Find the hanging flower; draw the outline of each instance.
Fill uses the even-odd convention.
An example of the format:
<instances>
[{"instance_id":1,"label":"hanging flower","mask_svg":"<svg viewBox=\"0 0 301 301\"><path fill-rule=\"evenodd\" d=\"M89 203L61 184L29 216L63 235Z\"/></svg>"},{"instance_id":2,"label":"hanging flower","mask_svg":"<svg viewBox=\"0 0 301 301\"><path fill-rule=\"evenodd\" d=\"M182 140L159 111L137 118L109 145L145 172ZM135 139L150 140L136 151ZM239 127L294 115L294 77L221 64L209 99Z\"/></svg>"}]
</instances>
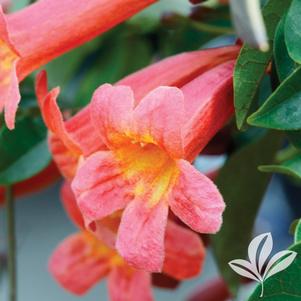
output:
<instances>
[{"instance_id":1,"label":"hanging flower","mask_svg":"<svg viewBox=\"0 0 301 301\"><path fill-rule=\"evenodd\" d=\"M50 271L57 281L66 289L75 294L80 295L84 293L104 278L108 276L108 288L111 301L118 301L153 300L151 290L151 274L145 271L137 270L126 263L122 257L116 252L83 228L83 220L77 207L75 199L69 185L65 183L62 194L65 208L73 221L82 229L81 232L74 234L65 239L56 249L52 255L49 262L49 267ZM200 272L204 258L204 248L198 236L190 231L181 227L170 221L167 228L166 237L166 258L163 269L165 273L177 279L186 279L195 276Z\"/></svg>"},{"instance_id":2,"label":"hanging flower","mask_svg":"<svg viewBox=\"0 0 301 301\"><path fill-rule=\"evenodd\" d=\"M185 158L185 100L183 92L179 89L174 87L160 87L147 94L136 106L132 90L126 86L113 86L105 84L95 92L91 106L91 117L100 138L105 143L109 150L96 152L87 158L78 169L72 186L77 198L79 206L85 217L90 220L100 220L118 210L124 209L117 237L116 246L121 255L131 264L149 271L161 271L164 259L164 240L169 206L180 219L194 230L203 233L215 233L221 227L221 215L224 209L224 204L221 196L212 181L197 171ZM200 136L199 132L189 127L190 133ZM207 131L203 132L203 136L208 135ZM192 142L196 137L191 137Z\"/></svg>"},{"instance_id":3,"label":"hanging flower","mask_svg":"<svg viewBox=\"0 0 301 301\"><path fill-rule=\"evenodd\" d=\"M107 150L106 146L99 138L99 136L95 130L90 117L90 110L89 105L66 122L63 121L62 115L57 105L56 100L59 93L58 87L48 92L46 72L42 72L37 76L36 87L36 93L44 120L50 132L49 143L52 154L63 176L69 180L74 177L80 158L85 157L98 150ZM161 85L165 85L181 87L190 82L201 74L222 63L235 58L240 48L236 46L230 46L213 49L189 52L170 57L149 66L122 79L115 85L126 85L131 87L135 94L136 99L140 100L151 90ZM208 85L209 89L218 81Z\"/></svg>"},{"instance_id":4,"label":"hanging flower","mask_svg":"<svg viewBox=\"0 0 301 301\"><path fill-rule=\"evenodd\" d=\"M71 179L77 171L73 186L87 226L125 208L117 236L116 246L121 255L132 265L150 271L161 271L164 259L164 241L168 207L184 222L194 230L205 233L217 232L221 224L221 216L224 206L221 196L215 186L206 176L202 175L189 164L213 136L233 114L232 86L233 60L213 68L192 80L179 89L174 87L159 87L148 94L141 100L134 100L133 92L129 87L104 85L97 90L91 104L76 116L70 120L69 131L67 124L63 120L56 103L57 90L53 90L45 97L39 97L44 118L48 127L68 152L72 149L76 163ZM72 131L81 126L81 122L75 123L76 118L86 121L91 132ZM93 142L93 150L87 146L86 137L83 133L88 133ZM38 83L37 95L46 94Z\"/></svg>"},{"instance_id":5,"label":"hanging flower","mask_svg":"<svg viewBox=\"0 0 301 301\"><path fill-rule=\"evenodd\" d=\"M11 14L5 15L0 7L0 55L1 59L0 68L0 112L5 108L5 118L7 126L13 130L15 117L20 97L18 82L22 80L33 71L37 69L51 60L76 47L94 38L98 35L108 30L156 1L157 0L113 0L109 1L105 0L91 0L87 1L75 0L41 0L27 7L20 11Z\"/></svg>"}]
</instances>

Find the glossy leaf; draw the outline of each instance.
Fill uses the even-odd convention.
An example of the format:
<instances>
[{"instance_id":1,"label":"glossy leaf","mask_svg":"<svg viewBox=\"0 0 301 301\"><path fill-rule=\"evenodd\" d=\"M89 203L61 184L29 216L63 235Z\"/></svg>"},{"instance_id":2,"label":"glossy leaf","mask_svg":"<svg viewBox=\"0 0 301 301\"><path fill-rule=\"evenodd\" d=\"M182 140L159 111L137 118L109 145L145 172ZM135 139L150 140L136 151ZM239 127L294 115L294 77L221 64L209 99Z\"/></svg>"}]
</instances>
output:
<instances>
[{"instance_id":1,"label":"glossy leaf","mask_svg":"<svg viewBox=\"0 0 301 301\"><path fill-rule=\"evenodd\" d=\"M268 36L272 47L268 52L260 52L259 50L253 49L247 46L243 47L238 58L234 74L234 96L235 106L237 125L239 129L242 129L245 125L247 117L253 110L256 103L256 99L258 90L266 69L272 58L273 39L275 31L279 21L288 8L291 0L286 1L270 0L264 8L263 13L264 18L267 22L266 23Z\"/></svg>"},{"instance_id":2,"label":"glossy leaf","mask_svg":"<svg viewBox=\"0 0 301 301\"><path fill-rule=\"evenodd\" d=\"M6 185L13 184L22 181L31 177L38 173L42 170L50 163L51 157L48 149L46 135L46 130L41 121L42 120L37 121L33 118L25 117L17 122L15 131L11 131L3 127L0 132L0 185Z\"/></svg>"},{"instance_id":3,"label":"glossy leaf","mask_svg":"<svg viewBox=\"0 0 301 301\"><path fill-rule=\"evenodd\" d=\"M262 127L280 130L297 130L301 129L301 87L300 85L301 67L300 67L295 71L285 80L281 84L259 109L248 118L248 123L254 126Z\"/></svg>"},{"instance_id":4,"label":"glossy leaf","mask_svg":"<svg viewBox=\"0 0 301 301\"><path fill-rule=\"evenodd\" d=\"M271 270L270 268L270 274L273 277L267 277L264 286L264 293L263 297L260 297L261 291L261 287L262 286L258 285L252 295L250 296L249 301L297 301L301 299L301 275L300 271L301 261L301 244L299 243L289 248L289 251L283 251L291 253L286 253L288 257L282 257L283 259L276 266L275 264ZM278 270L277 274L272 275L272 271L276 271ZM297 252L297 256L295 257L293 252Z\"/></svg>"},{"instance_id":5,"label":"glossy leaf","mask_svg":"<svg viewBox=\"0 0 301 301\"><path fill-rule=\"evenodd\" d=\"M285 39L289 54L293 60L299 63L301 63L301 41L300 37L301 33L301 27L300 23L301 13L301 0L293 0L291 5L289 9L285 24Z\"/></svg>"},{"instance_id":6,"label":"glossy leaf","mask_svg":"<svg viewBox=\"0 0 301 301\"><path fill-rule=\"evenodd\" d=\"M230 0L231 7L232 19L234 23L236 31L239 37L246 43L250 46L260 49L262 51L267 51L269 47L267 35L265 26L263 18L261 13L260 2L259 0Z\"/></svg>"},{"instance_id":7,"label":"glossy leaf","mask_svg":"<svg viewBox=\"0 0 301 301\"><path fill-rule=\"evenodd\" d=\"M282 18L276 29L274 47L274 58L278 76L279 80L282 81L287 77L297 68L298 64L297 64L293 61L289 55L285 41L284 30L286 15L282 17Z\"/></svg>"},{"instance_id":8,"label":"glossy leaf","mask_svg":"<svg viewBox=\"0 0 301 301\"><path fill-rule=\"evenodd\" d=\"M230 286L234 294L239 284L239 277L229 269L228 262L235 258L245 258L248 247L251 237L255 219L264 194L268 185L270 177L268 174L262 173L257 169L258 165L272 162L278 148L280 139L277 133L268 133L257 141L245 146L231 156L219 173L216 183L220 190L224 198L226 205L226 210L223 217L223 225L219 233L212 237L213 243L213 250L216 257L218 266L224 278Z\"/></svg>"},{"instance_id":9,"label":"glossy leaf","mask_svg":"<svg viewBox=\"0 0 301 301\"><path fill-rule=\"evenodd\" d=\"M259 169L260 171L267 172L279 173L295 177L301 180L301 155L298 155L290 159L283 162L279 165L270 165L260 166Z\"/></svg>"}]
</instances>

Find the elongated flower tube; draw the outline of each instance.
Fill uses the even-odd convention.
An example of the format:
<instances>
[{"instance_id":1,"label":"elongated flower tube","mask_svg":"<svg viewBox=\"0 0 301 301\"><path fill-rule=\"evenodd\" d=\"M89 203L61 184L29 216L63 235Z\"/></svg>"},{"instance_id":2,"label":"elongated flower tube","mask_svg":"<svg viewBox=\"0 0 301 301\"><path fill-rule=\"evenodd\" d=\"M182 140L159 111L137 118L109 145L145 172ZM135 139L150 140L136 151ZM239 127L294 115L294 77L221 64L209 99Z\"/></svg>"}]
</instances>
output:
<instances>
[{"instance_id":1,"label":"elongated flower tube","mask_svg":"<svg viewBox=\"0 0 301 301\"><path fill-rule=\"evenodd\" d=\"M108 247L102 242L86 231L82 231L67 238L57 247L50 259L49 264L50 271L57 281L66 289L75 294L79 295L83 294L93 286L107 276L110 301L128 301L153 300L151 290L151 274L134 268L130 266L120 257L116 251ZM169 275L181 280L196 276L199 272L203 263L204 257L204 249L198 236L190 231L170 222L167 232L166 243L166 261L164 265L164 271ZM69 186L65 184L62 195L63 195L64 205L70 217L79 227L83 229L83 220L77 207L75 199Z\"/></svg>"},{"instance_id":2,"label":"elongated flower tube","mask_svg":"<svg viewBox=\"0 0 301 301\"><path fill-rule=\"evenodd\" d=\"M51 60L72 49L90 40L130 17L144 8L157 1L155 0L89 0L85 1L77 0L41 0L15 13L6 15L0 9L0 55L1 59L0 68L0 113L5 107L5 118L7 126L11 129L14 129L14 121L16 112L20 98L18 82L25 78L30 73Z\"/></svg>"},{"instance_id":3,"label":"elongated flower tube","mask_svg":"<svg viewBox=\"0 0 301 301\"><path fill-rule=\"evenodd\" d=\"M57 88L48 93L46 73L43 72L38 75L36 83L36 92L44 119L47 126L50 131L49 144L53 157L64 177L70 180L74 177L80 157L86 157L98 150L104 150L107 148L100 139L92 124L88 106L66 122L63 122L63 118L56 103L56 98L59 92ZM140 100L151 90L161 85L176 86L180 88L201 74L221 63L233 59L237 56L239 49L237 46L231 46L218 48L189 52L170 57L149 66L122 79L115 85L128 85L133 89L136 99Z\"/></svg>"},{"instance_id":4,"label":"elongated flower tube","mask_svg":"<svg viewBox=\"0 0 301 301\"><path fill-rule=\"evenodd\" d=\"M101 144L100 151L87 151L91 156L87 155L82 163L73 185L81 209L87 222L93 222L104 218L121 209L126 208L123 215L116 245L122 256L133 265L152 271L161 271L164 259L164 236L167 219L168 205L186 223L196 231L207 233L215 232L219 229L224 205L221 197L213 183L206 177L198 173L189 163L231 116L233 112L232 95L232 84L233 62L228 62L209 70L185 85L181 89L165 87L153 91L135 105L133 93L130 88L121 86L112 87L107 84L99 89L90 106L80 113L86 116L84 111L91 112L89 127L94 124L93 145ZM76 154L83 135L76 135L67 129L55 101L57 91L53 90L42 100L42 109L45 121L48 127L59 139L67 150L73 149ZM127 228L128 220L134 220L136 232ZM153 109L157 120L148 120ZM45 94L41 84L38 95ZM134 113L138 107L140 113ZM158 124L151 130L154 123ZM76 122L71 128L76 128ZM197 89L198 85L204 89ZM142 129L137 125L141 123ZM141 222L144 227L139 227Z\"/></svg>"},{"instance_id":5,"label":"elongated flower tube","mask_svg":"<svg viewBox=\"0 0 301 301\"><path fill-rule=\"evenodd\" d=\"M163 72L167 76L162 76L161 82L173 84L181 86L180 82L183 81L182 87L182 91L175 88L170 89L178 95L175 99L184 96L180 103L175 102L171 107L174 111L179 111L181 116L175 115L172 125L176 124L181 127L176 130L177 134L173 137L177 139L179 131L182 141L174 140L182 149L183 153L175 155L179 158L170 157L171 166L175 167L173 159L188 158L190 162L199 150L201 150L212 137L224 124L231 116L233 112L232 97L232 80L233 62L225 63L205 72L204 63L200 64L197 68L197 61L194 56L187 54L185 57L195 63L191 65L191 70L200 70L202 76L196 76L192 81L187 68L189 64L187 63L185 68L179 69L186 71L181 74L176 72L176 64L170 64L171 60L174 59L174 63L179 62L179 58L183 59L183 55L173 57L163 61L144 70L130 76L124 80L134 87L134 94L142 97L146 92L140 92L139 85L136 84L140 78L143 83L147 78L147 74L151 75L150 82L154 77L156 68L160 69L160 64L165 64L168 62L169 69L173 66L174 73ZM81 161L82 166L87 166L86 161L78 159L82 157L90 159L89 155L97 153L97 151L106 151L110 146L108 142L99 132L99 126L93 127L93 116L88 112L95 111L94 102L65 124L55 101L58 91L54 90L47 94L47 89L45 83L45 79L42 75L37 82L37 92L45 122L60 146L59 148L52 148L56 158L60 157L61 166L67 165L71 162L74 169L71 170L69 179L72 179L77 168L78 161ZM88 170L89 175L81 184L79 178L83 176L77 176L74 186L78 196L80 206L83 211L85 219L88 223L100 220L114 212L118 211L126 207L129 202L133 199L134 192L139 193L143 192L144 187L147 183L147 181L139 187L139 183L133 191L132 186L128 194L124 195L115 190L116 187L125 188L123 181L117 183L113 181L120 178L113 176L111 179L108 175L108 187L104 189L112 192L112 195L104 196L110 199L111 208L105 208L102 203L104 200L104 206L107 202L103 197L101 182L97 180L105 174L101 172L106 169L101 168L92 173ZM199 185L199 189L204 191L205 196L210 194L211 190L206 190L203 186L213 187L213 194L209 197L204 198L204 204L198 200L187 201L187 208L186 213L178 206L173 206L175 211L184 212L183 219L188 225L197 230L203 232L214 232L219 228L221 221L221 215L224 206L220 196L215 187L206 177L192 173L193 177L196 177L198 183L204 179L203 184ZM158 249L151 247L153 254L146 252L141 252L137 249L136 255L130 256L121 250L121 254L134 265L152 271L157 271L161 269L164 256L164 250L163 241L167 212L167 206L161 206L164 209L162 222L158 220L161 232L153 236L158 238L154 246ZM169 195L169 174L161 181L159 176L157 183L155 173L150 171L150 181L154 180L158 188L154 189L155 195L155 199L154 203L160 199L161 193L166 191ZM164 165L155 167L154 171L159 171L160 167L164 167L165 159L170 156L169 152L165 157L165 152L161 153L160 148L164 148L164 144L158 142L158 160ZM145 164L145 157L141 157L141 165L147 173L153 162ZM212 55L211 60L206 61L210 63L219 51L215 49L205 51L208 55ZM177 163L174 171L176 171L175 178L177 185L181 183L178 176L179 166ZM237 49L231 47L225 49L229 51L229 58L237 53ZM150 152L151 160L156 159L157 154ZM135 144L142 145L150 143L143 140ZM86 143L86 137L92 137L92 143ZM166 97L167 100L165 110L168 110L168 104L172 101ZM129 97L125 94L125 104L127 105ZM123 116L131 115L131 109ZM187 165L189 169L192 168L186 161L184 169ZM124 95L119 98L118 93L114 97L117 96L119 102ZM209 219L213 217L216 218L214 223ZM114 171L115 169L108 165L108 169ZM198 193L198 186L192 192ZM132 238L137 242L143 239ZM146 99L153 103L152 97ZM117 88L110 87L111 90L119 89L117 85ZM154 192L150 191L145 194L150 195ZM136 103L138 104L141 99L137 98ZM129 152L134 158L136 154ZM168 170L174 175L172 168ZM203 56L203 50L198 53ZM143 97L142 103L147 103ZM198 86L203 87L203 89L197 89ZM167 202L158 202L161 205ZM119 202L124 202L121 207ZM173 93L169 94L173 99ZM147 231L147 224L145 229L140 229ZM134 236L139 234L133 232ZM187 84L187 77L190 81ZM149 83L150 88L154 87ZM160 211L157 216L160 218ZM193 94L193 90L198 91ZM165 102L161 100L161 105ZM103 119L100 115L98 119ZM136 177L141 176L137 173ZM148 261L148 257L153 257L149 260ZM132 92L130 92L131 96L133 98ZM180 105L183 101L183 107ZM82 174L82 168L79 174ZM95 186L93 181L97 182ZM142 193L140 198L144 197ZM121 90L126 88L120 87ZM108 114L109 119L112 117ZM160 70L164 71L164 67ZM155 82L154 86L159 82ZM113 97L109 98L113 101ZM135 146L131 142L130 145ZM104 117L104 122L107 122ZM114 164L114 157L112 161ZM185 178L183 182L185 185ZM178 105L180 106L175 110ZM197 147L195 141L197 141Z\"/></svg>"},{"instance_id":6,"label":"elongated flower tube","mask_svg":"<svg viewBox=\"0 0 301 301\"><path fill-rule=\"evenodd\" d=\"M161 86L148 93L140 102L135 100L133 91L127 86L113 86L106 84L97 89L92 100L90 113L92 121L101 139L107 147L109 151L98 151L89 156L80 166L72 184L80 209L87 220L99 220L119 210L124 209L117 236L116 247L125 260L137 267L153 272L161 271L164 260L164 238L169 208L185 223L195 231L203 233L216 233L221 226L224 204L221 195L211 180L197 171L190 163L216 132L233 114L232 81L234 62L230 61L214 68L195 79L180 89L173 87ZM206 89L197 89L198 85Z\"/></svg>"}]
</instances>

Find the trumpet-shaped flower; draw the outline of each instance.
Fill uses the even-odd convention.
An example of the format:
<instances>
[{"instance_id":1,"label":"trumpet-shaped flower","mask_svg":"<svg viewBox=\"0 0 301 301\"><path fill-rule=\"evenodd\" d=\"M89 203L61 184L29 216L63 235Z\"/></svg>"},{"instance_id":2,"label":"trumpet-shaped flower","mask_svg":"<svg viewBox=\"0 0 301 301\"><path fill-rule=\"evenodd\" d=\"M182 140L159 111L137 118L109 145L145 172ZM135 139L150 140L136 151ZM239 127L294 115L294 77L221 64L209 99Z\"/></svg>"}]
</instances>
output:
<instances>
[{"instance_id":1,"label":"trumpet-shaped flower","mask_svg":"<svg viewBox=\"0 0 301 301\"><path fill-rule=\"evenodd\" d=\"M217 106L216 98L209 97L208 88L196 95L193 91L196 85L201 83L197 81L189 84L188 88L184 86L181 90L174 87L158 87L145 96L140 102L136 103L132 89L126 86L103 85L95 92L91 106L91 118L100 138L108 146L108 151L95 152L84 161L79 168L72 185L81 211L87 220L99 220L119 210L124 209L118 232L116 246L120 254L132 265L154 272L161 271L164 260L164 240L169 208L185 223L195 231L203 233L215 233L221 226L224 205L222 197L213 182L194 168L187 159L192 160L195 153L216 130L216 124L212 118L216 116L214 110ZM233 109L230 98L224 95L228 103L224 110L218 110L220 121L229 118ZM231 80L233 66L232 62L220 67L225 72L223 76ZM231 85L227 84L228 90L232 91ZM205 136L200 143L199 136ZM206 122L214 126L212 130ZM197 128L197 123L202 123L201 127Z\"/></svg>"},{"instance_id":2,"label":"trumpet-shaped flower","mask_svg":"<svg viewBox=\"0 0 301 301\"><path fill-rule=\"evenodd\" d=\"M170 63L171 58L161 63L173 66L174 73L166 72L166 77L162 75L161 82L166 82L182 88L159 87L147 95L145 90L140 91L138 81L145 82L148 74L152 75L150 82L154 79L155 70L160 68L157 64L126 78L117 84L127 83L134 88L134 93L129 87L104 85L97 92L91 104L68 122L64 122L56 103L57 89L47 94L44 75L37 81L37 90L44 119L56 142L50 139L53 153L62 170L66 168L69 174L67 178L72 179L79 166L81 166L73 184L83 214L87 225L95 226L95 221L104 220L116 212L121 213L121 209L125 209L117 237L117 247L122 256L134 266L152 271L160 271L164 260L164 237L169 207L186 223L195 230L202 232L216 232L221 225L221 216L224 206L222 199L213 183L206 177L197 172L189 163L233 114L232 93L233 61L228 62L208 70L204 67L195 67L197 61L191 66L194 76L194 80L187 67L182 74L176 73L176 65ZM228 59L238 50L231 48ZM159 83L147 83L151 89ZM207 54L216 53L216 50L208 50ZM191 61L192 56L187 53L186 58ZM178 59L182 55L173 58L175 63ZM135 222L131 227L129 220ZM202 74L197 76L196 70Z\"/></svg>"},{"instance_id":3,"label":"trumpet-shaped flower","mask_svg":"<svg viewBox=\"0 0 301 301\"><path fill-rule=\"evenodd\" d=\"M63 122L63 117L56 103L56 99L59 93L59 89L57 88L48 93L46 72L42 72L37 76L36 87L36 93L45 123L50 131L49 144L52 154L63 176L69 180L73 178L77 169L78 163L81 157L86 157L98 150L105 150L106 147L95 130L91 121L89 105L66 122ZM217 65L236 57L239 49L237 46L229 46L220 48L189 52L170 57L149 66L128 76L117 83L116 85L126 85L131 87L135 94L135 99L140 100L151 90L161 85L165 85L181 87L190 82L195 78ZM219 83L216 81L206 89L211 89L213 84Z\"/></svg>"},{"instance_id":4,"label":"trumpet-shaped flower","mask_svg":"<svg viewBox=\"0 0 301 301\"><path fill-rule=\"evenodd\" d=\"M0 113L5 107L5 118L7 126L12 130L14 127L14 121L16 112L20 98L18 83L33 71L60 55L88 41L130 17L144 8L157 1L155 0L113 0L109 1L105 0L91 0L87 1L75 0L40 0L18 12L6 15L0 10L0 55L1 59L0 68Z\"/></svg>"},{"instance_id":5,"label":"trumpet-shaped flower","mask_svg":"<svg viewBox=\"0 0 301 301\"><path fill-rule=\"evenodd\" d=\"M111 301L118 301L153 300L151 290L151 274L147 272L135 269L127 264L117 252L109 247L90 233L83 230L82 231L67 238L60 244L54 252L49 262L49 269L57 281L66 289L74 293L79 295L84 293L105 277L108 277L108 287ZM166 233L166 260L164 266L164 272L173 277L180 280L196 276L200 271L204 258L204 249L200 240L196 234L175 224L170 221ZM68 184L65 184L62 195L65 207L70 217L79 227L83 229L83 220L77 207L74 196Z\"/></svg>"},{"instance_id":6,"label":"trumpet-shaped flower","mask_svg":"<svg viewBox=\"0 0 301 301\"><path fill-rule=\"evenodd\" d=\"M127 301L144 300L148 301L153 300L151 292L151 275L147 272L136 270L127 265L119 255L113 250L109 248L103 243L94 238L90 232L80 232L70 236L62 242L54 252L49 263L49 270L62 287L77 295L82 295L105 277L108 277L108 284L110 300L114 301L118 301L122 300Z\"/></svg>"}]
</instances>

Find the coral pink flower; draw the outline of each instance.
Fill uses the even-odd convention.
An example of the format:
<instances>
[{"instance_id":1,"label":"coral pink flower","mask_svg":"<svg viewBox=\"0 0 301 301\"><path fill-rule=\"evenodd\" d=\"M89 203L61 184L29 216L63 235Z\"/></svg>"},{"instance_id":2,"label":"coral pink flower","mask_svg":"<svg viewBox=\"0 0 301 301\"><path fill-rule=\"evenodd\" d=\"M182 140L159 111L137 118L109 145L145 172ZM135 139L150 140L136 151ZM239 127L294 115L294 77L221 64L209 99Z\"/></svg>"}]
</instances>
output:
<instances>
[{"instance_id":1,"label":"coral pink flower","mask_svg":"<svg viewBox=\"0 0 301 301\"><path fill-rule=\"evenodd\" d=\"M144 8L157 1L155 0L90 0L86 1L76 0L40 0L18 12L6 15L0 9L0 55L1 59L0 68L0 92L1 96L0 105L0 112L5 108L5 118L7 125L10 129L14 129L14 121L17 108L20 98L18 83L33 71L58 56L88 41L130 17Z\"/></svg>"},{"instance_id":2,"label":"coral pink flower","mask_svg":"<svg viewBox=\"0 0 301 301\"><path fill-rule=\"evenodd\" d=\"M151 274L131 267L120 257L116 251L108 247L102 242L86 231L82 231L65 239L57 248L51 257L49 264L49 269L57 281L66 289L78 295L83 294L89 289L105 277L108 277L108 287L111 301L118 301L153 300L151 290ZM200 240L196 234L173 223L169 222L166 233L166 259L163 270L167 274L177 279L186 279L195 276L199 273L203 263L204 257L204 249ZM83 221L70 188L66 183L62 192L65 207L70 217L79 227L83 227Z\"/></svg>"},{"instance_id":3,"label":"coral pink flower","mask_svg":"<svg viewBox=\"0 0 301 301\"><path fill-rule=\"evenodd\" d=\"M107 149L92 125L88 106L66 122L63 122L63 118L56 103L56 98L59 92L57 88L48 93L46 73L42 72L37 78L36 85L36 92L45 122L50 131L49 143L51 151L55 161L64 177L70 180L74 177L80 157L86 157L98 150L103 150ZM224 62L235 58L240 48L236 46L229 46L220 48L189 52L173 56L151 65L121 80L116 84L130 86L134 91L136 99L140 99L153 89L161 85L167 85L181 87L188 83L201 74L218 65ZM211 90L212 85L208 85ZM216 81L212 84L218 83Z\"/></svg>"},{"instance_id":4,"label":"coral pink flower","mask_svg":"<svg viewBox=\"0 0 301 301\"><path fill-rule=\"evenodd\" d=\"M80 209L87 220L100 220L118 210L124 209L115 246L124 259L134 266L154 272L161 271L164 260L164 240L169 208L185 223L195 231L203 233L215 233L221 226L224 204L221 195L211 180L197 171L190 163L221 126L233 114L232 93L232 84L233 62L229 62L212 69L181 88L161 86L148 93L139 103L135 100L133 91L127 86L113 86L106 84L97 89L91 103L91 118L101 140L106 144L108 151L98 151L89 156L80 166L72 184ZM217 94L212 83L216 84L219 89Z\"/></svg>"},{"instance_id":5,"label":"coral pink flower","mask_svg":"<svg viewBox=\"0 0 301 301\"><path fill-rule=\"evenodd\" d=\"M142 271L136 270L127 265L119 255L113 250L109 248L104 244L96 239L88 232L80 232L70 236L62 242L54 252L49 263L49 270L62 287L77 295L81 295L87 292L92 287L105 277L108 277L109 296L112 301L119 301L123 300L127 301L144 300L148 301L153 300L151 292L151 278L149 273Z\"/></svg>"},{"instance_id":6,"label":"coral pink flower","mask_svg":"<svg viewBox=\"0 0 301 301\"><path fill-rule=\"evenodd\" d=\"M164 258L164 236L167 219L168 203L177 215L192 228L201 232L216 232L221 225L221 216L224 206L221 197L213 183L206 177L198 173L186 159L191 161L233 114L232 95L232 82L233 62L224 63L210 70L205 69L220 50L206 50L207 55L212 55L210 60L196 67L195 53L173 57L128 77L120 82L129 84L142 99L137 99L135 109L133 94L130 87L105 85L98 90L91 104L68 122L64 122L55 99L58 93L56 89L47 94L45 77L41 76L37 83L37 92L45 121L56 143L52 139L51 146L56 161L69 179L73 178L80 162L81 167L74 184L80 206L87 224L92 224L125 208L117 241L117 246L122 256L133 265L152 271L161 271ZM163 72L160 82L180 86L181 90L175 88L161 87L142 98L147 91L139 89L139 83L145 82L150 89L157 86L159 82L152 83L156 70L166 70L159 65L173 67L173 72ZM195 62L190 68L195 71L189 73L188 68L180 68L182 74L178 76L176 65L171 64L171 60L176 61L183 56ZM127 220L133 218L136 223L133 229L128 227ZM237 49L231 47L228 58L235 55ZM196 75L196 70L202 73L201 77ZM147 74L152 75L147 83ZM156 111L152 119L150 112ZM192 73L196 77L192 81Z\"/></svg>"}]
</instances>

